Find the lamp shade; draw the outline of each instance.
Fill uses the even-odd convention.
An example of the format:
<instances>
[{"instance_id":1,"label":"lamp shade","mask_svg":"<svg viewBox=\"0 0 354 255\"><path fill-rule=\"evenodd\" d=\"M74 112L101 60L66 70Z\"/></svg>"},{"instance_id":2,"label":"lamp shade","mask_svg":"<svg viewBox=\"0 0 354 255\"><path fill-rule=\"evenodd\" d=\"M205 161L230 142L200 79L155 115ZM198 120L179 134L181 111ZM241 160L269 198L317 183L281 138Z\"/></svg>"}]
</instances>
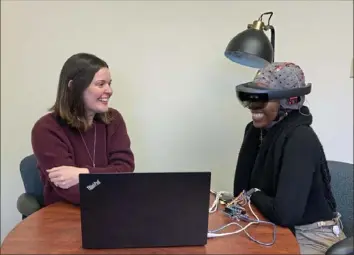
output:
<instances>
[{"instance_id":1,"label":"lamp shade","mask_svg":"<svg viewBox=\"0 0 354 255\"><path fill-rule=\"evenodd\" d=\"M225 51L225 56L232 61L239 64L255 68L263 68L267 64L272 63L274 59L274 50L272 45L270 41L264 31L259 29L250 28L236 35L229 43Z\"/></svg>"}]
</instances>

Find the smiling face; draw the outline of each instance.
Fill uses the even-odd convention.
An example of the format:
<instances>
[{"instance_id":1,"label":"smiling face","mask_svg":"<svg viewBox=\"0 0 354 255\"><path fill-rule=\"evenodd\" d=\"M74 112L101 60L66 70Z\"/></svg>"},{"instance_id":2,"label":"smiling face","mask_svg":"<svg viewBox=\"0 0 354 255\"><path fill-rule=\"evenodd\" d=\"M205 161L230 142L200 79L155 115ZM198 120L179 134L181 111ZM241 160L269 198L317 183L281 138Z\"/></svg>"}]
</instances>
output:
<instances>
[{"instance_id":1,"label":"smiling face","mask_svg":"<svg viewBox=\"0 0 354 255\"><path fill-rule=\"evenodd\" d=\"M306 86L304 73L298 65L290 62L275 62L266 66L258 71L253 80L253 84L257 86L275 90L285 90L299 88ZM288 115L288 112L300 109L304 100L304 96L301 96L298 101L294 103L290 103L289 98L283 98L280 100L275 100L267 102L259 102L243 101L242 104L250 109L254 127L261 128L269 127L275 119L279 116L279 120L281 120Z\"/></svg>"},{"instance_id":2,"label":"smiling face","mask_svg":"<svg viewBox=\"0 0 354 255\"><path fill-rule=\"evenodd\" d=\"M89 86L84 90L83 95L83 99L87 116L89 118L93 117L95 114L107 112L109 108L108 105L109 100L113 93L111 86L111 75L109 69L104 67L102 68L95 74L93 79Z\"/></svg>"},{"instance_id":3,"label":"smiling face","mask_svg":"<svg viewBox=\"0 0 354 255\"><path fill-rule=\"evenodd\" d=\"M270 125L275 119L277 117L280 105L279 102L275 101L268 101L270 102L257 104L255 103L250 105L249 107L252 115L253 125L257 128L264 128Z\"/></svg>"},{"instance_id":4,"label":"smiling face","mask_svg":"<svg viewBox=\"0 0 354 255\"><path fill-rule=\"evenodd\" d=\"M257 128L264 128L270 125L276 118L278 114L280 106L280 102L278 101L270 101L266 102L253 102L248 105L249 110L250 109L254 126ZM268 87L267 84L260 82L256 82L257 86L262 87Z\"/></svg>"}]
</instances>

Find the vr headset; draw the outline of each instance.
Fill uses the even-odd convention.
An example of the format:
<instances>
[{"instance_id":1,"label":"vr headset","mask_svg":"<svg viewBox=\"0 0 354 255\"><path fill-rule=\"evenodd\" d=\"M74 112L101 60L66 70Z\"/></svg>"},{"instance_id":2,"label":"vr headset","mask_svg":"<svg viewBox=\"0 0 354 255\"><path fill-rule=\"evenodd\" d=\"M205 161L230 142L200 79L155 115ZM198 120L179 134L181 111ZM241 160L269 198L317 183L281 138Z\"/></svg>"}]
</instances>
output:
<instances>
[{"instance_id":1,"label":"vr headset","mask_svg":"<svg viewBox=\"0 0 354 255\"><path fill-rule=\"evenodd\" d=\"M236 86L236 94L239 100L244 107L251 108L262 108L270 101L286 99L289 100L289 104L294 104L300 101L300 97L304 96L310 93L312 84L310 83L305 86L300 88L286 89L274 89L263 87L257 85L253 82L250 82L242 84Z\"/></svg>"}]
</instances>

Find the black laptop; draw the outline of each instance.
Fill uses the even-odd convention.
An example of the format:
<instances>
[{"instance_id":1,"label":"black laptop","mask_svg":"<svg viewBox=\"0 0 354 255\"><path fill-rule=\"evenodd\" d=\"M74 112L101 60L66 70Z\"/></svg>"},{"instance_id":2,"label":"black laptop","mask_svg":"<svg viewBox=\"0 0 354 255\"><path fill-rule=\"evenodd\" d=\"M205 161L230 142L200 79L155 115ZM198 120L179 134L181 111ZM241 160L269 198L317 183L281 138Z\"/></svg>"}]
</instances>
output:
<instances>
[{"instance_id":1,"label":"black laptop","mask_svg":"<svg viewBox=\"0 0 354 255\"><path fill-rule=\"evenodd\" d=\"M186 172L146 173L140 172L135 173L93 174L80 174L79 178L80 184L80 196L82 243L82 247L88 249L170 247L183 246L201 246L207 243L209 198L211 177L211 172Z\"/></svg>"}]
</instances>

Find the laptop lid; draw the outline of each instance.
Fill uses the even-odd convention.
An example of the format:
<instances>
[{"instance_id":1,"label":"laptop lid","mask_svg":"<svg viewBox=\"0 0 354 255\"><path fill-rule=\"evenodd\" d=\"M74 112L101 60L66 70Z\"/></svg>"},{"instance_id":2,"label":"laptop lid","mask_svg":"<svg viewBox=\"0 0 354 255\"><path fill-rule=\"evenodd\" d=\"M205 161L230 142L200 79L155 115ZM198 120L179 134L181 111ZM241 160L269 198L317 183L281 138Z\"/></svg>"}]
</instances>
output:
<instances>
[{"instance_id":1,"label":"laptop lid","mask_svg":"<svg viewBox=\"0 0 354 255\"><path fill-rule=\"evenodd\" d=\"M79 175L80 185L82 244L83 248L95 248L93 249L139 247L143 248L152 247L161 247L205 245L207 241L211 172L182 172L148 173L138 173L90 174L83 174Z\"/></svg>"}]
</instances>

